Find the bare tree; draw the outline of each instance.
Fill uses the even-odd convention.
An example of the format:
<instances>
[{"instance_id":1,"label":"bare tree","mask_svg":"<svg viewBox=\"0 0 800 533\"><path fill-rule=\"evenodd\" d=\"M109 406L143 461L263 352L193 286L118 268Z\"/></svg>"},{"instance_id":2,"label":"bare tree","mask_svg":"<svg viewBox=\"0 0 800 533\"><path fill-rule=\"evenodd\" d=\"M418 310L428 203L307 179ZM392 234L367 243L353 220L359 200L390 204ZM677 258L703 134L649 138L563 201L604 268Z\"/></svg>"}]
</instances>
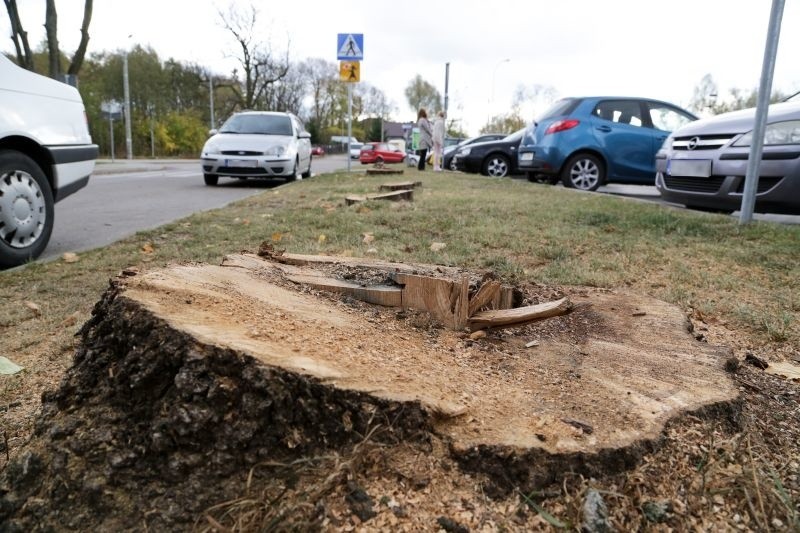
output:
<instances>
[{"instance_id":1,"label":"bare tree","mask_svg":"<svg viewBox=\"0 0 800 533\"><path fill-rule=\"evenodd\" d=\"M58 41L57 30L58 30L55 0L47 0L45 20L46 41L48 56L48 70L50 77L61 80L63 72L61 66L61 53ZM33 54L28 43L27 34L24 30L19 14L16 0L4 0L11 24L12 33L11 38L15 46L17 61L19 65L29 70L34 70ZM93 6L93 0L84 0L84 15L81 30L81 40L77 49L73 56L67 73L76 77L83 63L89 40L89 35L88 31L91 19Z\"/></svg>"},{"instance_id":2,"label":"bare tree","mask_svg":"<svg viewBox=\"0 0 800 533\"><path fill-rule=\"evenodd\" d=\"M265 93L270 86L286 77L289 71L288 42L285 55L281 57L276 57L267 43L263 43L256 40L256 25L258 17L258 10L251 4L248 10L239 10L231 3L227 13L218 12L223 26L234 37L239 49L236 58L241 67L244 78L239 87L234 88L239 99L239 103L242 108L251 109L264 107L264 99ZM238 78L238 72L234 71L233 77Z\"/></svg>"},{"instance_id":3,"label":"bare tree","mask_svg":"<svg viewBox=\"0 0 800 533\"><path fill-rule=\"evenodd\" d=\"M28 42L27 35L22 26L17 7L16 0L4 0L7 12L10 20L12 33L11 38L14 44L17 58L17 63L21 66L29 70L33 70L33 56Z\"/></svg>"}]
</instances>

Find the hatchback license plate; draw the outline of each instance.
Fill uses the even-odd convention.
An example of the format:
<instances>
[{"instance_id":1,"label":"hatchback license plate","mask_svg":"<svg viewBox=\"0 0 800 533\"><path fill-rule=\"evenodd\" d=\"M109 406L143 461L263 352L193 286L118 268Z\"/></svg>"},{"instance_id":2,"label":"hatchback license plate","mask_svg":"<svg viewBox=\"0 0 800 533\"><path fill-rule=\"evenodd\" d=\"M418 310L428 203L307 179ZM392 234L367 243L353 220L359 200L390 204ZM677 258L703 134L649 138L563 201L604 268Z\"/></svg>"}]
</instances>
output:
<instances>
[{"instance_id":1,"label":"hatchback license plate","mask_svg":"<svg viewBox=\"0 0 800 533\"><path fill-rule=\"evenodd\" d=\"M226 166L230 167L239 168L254 168L258 166L258 161L254 160L226 160Z\"/></svg>"},{"instance_id":2,"label":"hatchback license plate","mask_svg":"<svg viewBox=\"0 0 800 533\"><path fill-rule=\"evenodd\" d=\"M668 160L667 167L667 174L671 176L698 177L706 178L711 176L711 172L712 160L676 160Z\"/></svg>"},{"instance_id":3,"label":"hatchback license plate","mask_svg":"<svg viewBox=\"0 0 800 533\"><path fill-rule=\"evenodd\" d=\"M531 152L527 152L525 153L521 153L519 157L520 161L532 161L533 159L533 155L535 155Z\"/></svg>"}]
</instances>

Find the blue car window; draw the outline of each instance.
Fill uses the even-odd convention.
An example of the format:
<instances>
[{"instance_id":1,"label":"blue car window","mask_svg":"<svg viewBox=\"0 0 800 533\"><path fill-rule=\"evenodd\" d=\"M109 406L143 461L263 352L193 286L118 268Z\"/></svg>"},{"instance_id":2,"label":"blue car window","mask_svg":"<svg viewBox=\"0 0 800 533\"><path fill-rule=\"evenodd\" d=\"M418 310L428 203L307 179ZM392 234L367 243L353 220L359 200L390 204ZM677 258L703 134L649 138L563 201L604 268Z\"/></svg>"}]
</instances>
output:
<instances>
[{"instance_id":1,"label":"blue car window","mask_svg":"<svg viewBox=\"0 0 800 533\"><path fill-rule=\"evenodd\" d=\"M635 100L605 100L598 103L592 113L595 116L602 119L621 124L627 124L640 127L645 123L642 118L641 107L639 102Z\"/></svg>"}]
</instances>

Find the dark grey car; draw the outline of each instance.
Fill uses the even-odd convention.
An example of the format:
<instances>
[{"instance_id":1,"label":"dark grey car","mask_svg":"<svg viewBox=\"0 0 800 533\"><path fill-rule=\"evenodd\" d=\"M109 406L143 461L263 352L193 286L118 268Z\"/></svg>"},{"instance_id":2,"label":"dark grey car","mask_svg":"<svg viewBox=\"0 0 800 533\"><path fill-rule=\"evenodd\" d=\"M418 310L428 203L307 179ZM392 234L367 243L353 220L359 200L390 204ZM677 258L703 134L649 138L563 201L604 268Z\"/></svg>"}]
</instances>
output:
<instances>
[{"instance_id":1,"label":"dark grey car","mask_svg":"<svg viewBox=\"0 0 800 533\"><path fill-rule=\"evenodd\" d=\"M755 109L745 109L690 123L673 132L656 155L656 185L663 199L693 208L725 212L732 212L740 209L755 117ZM800 100L770 105L760 170L755 206L755 212L790 214L800 214Z\"/></svg>"}]
</instances>

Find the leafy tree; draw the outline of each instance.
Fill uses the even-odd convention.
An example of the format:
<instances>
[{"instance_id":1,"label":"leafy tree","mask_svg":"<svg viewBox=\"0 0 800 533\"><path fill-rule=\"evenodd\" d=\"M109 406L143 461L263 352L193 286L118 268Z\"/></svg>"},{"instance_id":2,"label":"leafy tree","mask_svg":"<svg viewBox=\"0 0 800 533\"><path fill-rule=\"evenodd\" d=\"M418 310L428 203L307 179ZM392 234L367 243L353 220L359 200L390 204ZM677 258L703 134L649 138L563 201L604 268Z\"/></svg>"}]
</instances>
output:
<instances>
[{"instance_id":1,"label":"leafy tree","mask_svg":"<svg viewBox=\"0 0 800 533\"><path fill-rule=\"evenodd\" d=\"M19 14L16 0L4 0L11 25L11 38L14 43L17 63L28 70L35 70L34 55L28 43L27 33L24 29ZM48 55L48 70L49 76L55 79L61 79L64 73L62 69L62 55L58 41L57 32L57 13L55 0L46 0L45 30ZM93 5L93 0L84 0L84 14L81 29L81 39L78 47L72 57L66 73L71 76L77 76L83 64L90 37L88 31L91 20Z\"/></svg>"},{"instance_id":2,"label":"leafy tree","mask_svg":"<svg viewBox=\"0 0 800 533\"><path fill-rule=\"evenodd\" d=\"M718 90L717 85L710 74L705 74L698 85L694 88L693 95L688 105L689 110L700 113L707 109L711 110L715 106L718 95Z\"/></svg>"},{"instance_id":3,"label":"leafy tree","mask_svg":"<svg viewBox=\"0 0 800 533\"><path fill-rule=\"evenodd\" d=\"M415 116L418 109L423 108L429 111L429 115L437 110L443 109L442 98L440 93L433 85L426 81L418 74L416 77L411 80L405 90L405 95L409 105L414 110Z\"/></svg>"},{"instance_id":4,"label":"leafy tree","mask_svg":"<svg viewBox=\"0 0 800 533\"><path fill-rule=\"evenodd\" d=\"M735 88L729 89L730 99L719 99L717 86L710 74L706 74L694 89L693 96L688 105L689 109L699 113L705 110L714 115L726 112L755 107L757 103L758 92L757 88L746 90ZM779 90L774 90L770 97L770 103L780 102L789 95Z\"/></svg>"}]
</instances>

